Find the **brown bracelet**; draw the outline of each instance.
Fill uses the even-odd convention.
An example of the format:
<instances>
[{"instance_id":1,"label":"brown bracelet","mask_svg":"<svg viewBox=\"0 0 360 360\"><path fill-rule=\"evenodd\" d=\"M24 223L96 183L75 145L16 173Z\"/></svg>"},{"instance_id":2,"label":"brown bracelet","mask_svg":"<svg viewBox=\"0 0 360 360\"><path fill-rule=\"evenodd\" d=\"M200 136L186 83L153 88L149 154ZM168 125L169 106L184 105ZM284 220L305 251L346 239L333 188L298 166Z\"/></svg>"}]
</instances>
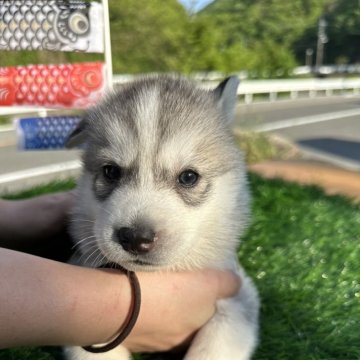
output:
<instances>
[{"instance_id":1,"label":"brown bracelet","mask_svg":"<svg viewBox=\"0 0 360 360\"><path fill-rule=\"evenodd\" d=\"M123 342L130 333L134 326L137 320L140 311L141 299L141 291L139 281L135 272L127 270L116 264L112 263L110 263L100 266L100 268L108 268L119 269L123 271L127 276L130 282L132 293L132 300L129 314L119 334L116 338L109 343L105 345L96 346L92 345L83 347L83 349L89 352L94 353L100 353L107 352L113 349Z\"/></svg>"}]
</instances>

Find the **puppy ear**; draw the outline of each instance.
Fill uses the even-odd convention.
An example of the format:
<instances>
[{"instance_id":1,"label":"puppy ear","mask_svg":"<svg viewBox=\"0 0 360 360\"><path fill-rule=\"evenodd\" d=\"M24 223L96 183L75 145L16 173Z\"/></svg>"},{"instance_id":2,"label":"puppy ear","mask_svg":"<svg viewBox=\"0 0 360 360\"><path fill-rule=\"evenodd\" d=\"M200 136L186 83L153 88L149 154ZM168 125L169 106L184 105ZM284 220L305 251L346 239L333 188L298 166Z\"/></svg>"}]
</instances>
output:
<instances>
[{"instance_id":1,"label":"puppy ear","mask_svg":"<svg viewBox=\"0 0 360 360\"><path fill-rule=\"evenodd\" d=\"M69 136L65 143L65 148L69 149L76 147L77 147L82 144L86 141L86 130L88 126L87 122L85 118L83 118L79 123L77 126Z\"/></svg>"},{"instance_id":2,"label":"puppy ear","mask_svg":"<svg viewBox=\"0 0 360 360\"><path fill-rule=\"evenodd\" d=\"M237 76L231 76L222 81L213 91L215 98L227 124L230 126L233 121L235 113L235 109L237 101L237 89L240 82Z\"/></svg>"}]
</instances>

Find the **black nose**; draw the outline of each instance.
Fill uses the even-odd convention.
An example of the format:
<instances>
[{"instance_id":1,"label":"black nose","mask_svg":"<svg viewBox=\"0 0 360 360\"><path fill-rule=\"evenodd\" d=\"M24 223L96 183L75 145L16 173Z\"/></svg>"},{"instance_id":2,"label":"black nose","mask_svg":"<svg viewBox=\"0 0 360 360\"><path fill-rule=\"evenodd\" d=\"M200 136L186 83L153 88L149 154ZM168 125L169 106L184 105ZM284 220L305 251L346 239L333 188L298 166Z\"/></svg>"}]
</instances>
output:
<instances>
[{"instance_id":1,"label":"black nose","mask_svg":"<svg viewBox=\"0 0 360 360\"><path fill-rule=\"evenodd\" d=\"M138 229L136 228L123 227L116 231L116 237L119 243L123 248L124 250L136 255L148 253L154 246L155 233L151 229L147 228Z\"/></svg>"}]
</instances>

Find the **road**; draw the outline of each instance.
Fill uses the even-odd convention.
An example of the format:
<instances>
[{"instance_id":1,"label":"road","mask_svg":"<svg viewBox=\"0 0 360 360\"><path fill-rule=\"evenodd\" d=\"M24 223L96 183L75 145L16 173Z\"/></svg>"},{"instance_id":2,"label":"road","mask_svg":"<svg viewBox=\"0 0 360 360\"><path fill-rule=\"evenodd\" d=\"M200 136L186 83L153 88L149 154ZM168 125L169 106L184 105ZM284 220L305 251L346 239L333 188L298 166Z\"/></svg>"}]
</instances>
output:
<instances>
[{"instance_id":1,"label":"road","mask_svg":"<svg viewBox=\"0 0 360 360\"><path fill-rule=\"evenodd\" d=\"M353 170L360 171L360 96L355 97L341 97L289 100L267 103L241 104L237 106L235 126L253 130L275 132L297 143L310 158L322 159ZM16 138L14 131L0 131L0 193L16 190L20 187L29 186L54 179L60 176L77 175L79 167L79 151L47 151L27 152L17 151L15 145Z\"/></svg>"},{"instance_id":2,"label":"road","mask_svg":"<svg viewBox=\"0 0 360 360\"><path fill-rule=\"evenodd\" d=\"M360 171L360 96L353 97L338 97L311 99L299 99L295 101L281 101L273 103L267 103L247 105L242 104L237 106L236 127L276 133L294 142L311 158L323 160L351 170Z\"/></svg>"},{"instance_id":3,"label":"road","mask_svg":"<svg viewBox=\"0 0 360 360\"><path fill-rule=\"evenodd\" d=\"M237 116L236 125L244 127L252 127L269 122L273 122L300 117L305 117L327 113L332 113L342 111L346 111L352 109L360 111L360 96L343 97L316 98L312 99L303 98L292 101L284 100L285 101L254 103L249 105L239 104L237 108Z\"/></svg>"}]
</instances>

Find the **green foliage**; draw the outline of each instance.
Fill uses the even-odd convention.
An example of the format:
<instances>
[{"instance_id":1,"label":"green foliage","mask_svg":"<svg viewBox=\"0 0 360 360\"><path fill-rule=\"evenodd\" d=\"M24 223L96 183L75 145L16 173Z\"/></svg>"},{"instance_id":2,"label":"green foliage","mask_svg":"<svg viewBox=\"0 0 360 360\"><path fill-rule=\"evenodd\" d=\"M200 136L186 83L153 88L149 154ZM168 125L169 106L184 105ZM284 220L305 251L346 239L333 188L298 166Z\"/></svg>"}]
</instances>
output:
<instances>
[{"instance_id":1,"label":"green foliage","mask_svg":"<svg viewBox=\"0 0 360 360\"><path fill-rule=\"evenodd\" d=\"M227 45L224 53L222 70L230 71L249 70L253 77L267 78L274 77L287 77L296 64L292 49L292 45L320 15L324 0L293 1L275 0L271 1L263 0L254 1L244 0L217 0L212 3L201 12L199 16L211 17L224 36L222 43Z\"/></svg>"},{"instance_id":2,"label":"green foliage","mask_svg":"<svg viewBox=\"0 0 360 360\"><path fill-rule=\"evenodd\" d=\"M278 154L276 147L272 143L269 137L262 133L242 132L244 133L237 133L235 138L239 146L243 151L245 155L246 163L251 164L262 161L276 158Z\"/></svg>"},{"instance_id":3,"label":"green foliage","mask_svg":"<svg viewBox=\"0 0 360 360\"><path fill-rule=\"evenodd\" d=\"M216 0L203 10L202 13L211 14L216 20L221 27L227 27L227 41L231 44L237 41L244 42L247 46L254 41L263 40L269 38L279 44L287 46L303 33L307 26L317 19L320 14L325 0L295 0L291 1L277 0L259 0L255 1L249 0Z\"/></svg>"},{"instance_id":4,"label":"green foliage","mask_svg":"<svg viewBox=\"0 0 360 360\"><path fill-rule=\"evenodd\" d=\"M325 45L325 63L332 64L354 63L359 61L359 47L354 44L360 43L360 5L358 0L324 0L318 17L313 19L308 25L304 33L292 42L292 48L300 62L303 63L306 49L311 48L316 51L317 41L318 21L321 15L325 18L327 22L326 32L329 41Z\"/></svg>"},{"instance_id":5,"label":"green foliage","mask_svg":"<svg viewBox=\"0 0 360 360\"><path fill-rule=\"evenodd\" d=\"M239 131L235 133L235 139L238 145L242 150L245 155L245 159L247 164L252 164L267 160L282 159L294 158L298 155L296 149L295 151L294 146L284 142L280 143L276 138L263 133L247 132L243 131Z\"/></svg>"},{"instance_id":6,"label":"green foliage","mask_svg":"<svg viewBox=\"0 0 360 360\"><path fill-rule=\"evenodd\" d=\"M188 19L186 33L181 48L179 59L181 62L181 68L182 72L188 73L196 71L210 71L216 69L221 69L222 65L220 56L218 51L222 51L220 45L222 40L221 31L219 31L213 23L211 17L205 17L199 18L194 16Z\"/></svg>"},{"instance_id":7,"label":"green foliage","mask_svg":"<svg viewBox=\"0 0 360 360\"><path fill-rule=\"evenodd\" d=\"M298 64L304 64L306 48L316 49L318 21L324 15L328 22L327 32L330 40L325 46L325 63L338 63L355 62L359 60L359 47L354 45L360 43L360 8L358 0L256 0L215 0L199 13L188 13L177 0L149 0L109 0L114 73L174 72L187 73L198 71L221 71L227 73L247 70L254 78L287 77L291 69ZM0 62L2 66L36 63L55 63L99 60L103 58L101 54L94 54L35 52L0 52Z\"/></svg>"},{"instance_id":8,"label":"green foliage","mask_svg":"<svg viewBox=\"0 0 360 360\"><path fill-rule=\"evenodd\" d=\"M253 221L246 235L243 239L239 254L242 263L257 284L262 301L261 316L261 341L254 360L281 359L310 360L352 360L360 358L360 329L358 325L360 310L360 283L359 279L360 237L360 207L341 197L324 195L323 191L315 187L303 187L278 180L266 180L254 175L250 175L250 182L253 195ZM58 349L36 349L22 348L18 349L0 351L0 360L51 360L60 359ZM171 360L183 358L170 354L157 354L153 355L137 355L136 360ZM43 191L68 190L73 182L51 186Z\"/></svg>"},{"instance_id":9,"label":"green foliage","mask_svg":"<svg viewBox=\"0 0 360 360\"><path fill-rule=\"evenodd\" d=\"M116 72L125 73L129 73L159 71L181 71L181 65L177 59L184 41L188 18L184 8L175 0L164 1L158 0L149 1L145 0L132 1L130 0L113 0L110 5L110 14L114 68Z\"/></svg>"},{"instance_id":10,"label":"green foliage","mask_svg":"<svg viewBox=\"0 0 360 360\"><path fill-rule=\"evenodd\" d=\"M288 77L292 69L296 66L296 62L290 50L269 38L255 44L254 51L254 56L256 56L256 60L254 66L255 73L257 74L257 77L265 78Z\"/></svg>"},{"instance_id":11,"label":"green foliage","mask_svg":"<svg viewBox=\"0 0 360 360\"><path fill-rule=\"evenodd\" d=\"M329 42L326 46L327 63L339 63L342 59L346 58L348 62L358 62L360 59L359 46L355 45L360 43L360 4L358 0L338 0L328 7L327 15L326 18L328 22L328 32Z\"/></svg>"}]
</instances>

